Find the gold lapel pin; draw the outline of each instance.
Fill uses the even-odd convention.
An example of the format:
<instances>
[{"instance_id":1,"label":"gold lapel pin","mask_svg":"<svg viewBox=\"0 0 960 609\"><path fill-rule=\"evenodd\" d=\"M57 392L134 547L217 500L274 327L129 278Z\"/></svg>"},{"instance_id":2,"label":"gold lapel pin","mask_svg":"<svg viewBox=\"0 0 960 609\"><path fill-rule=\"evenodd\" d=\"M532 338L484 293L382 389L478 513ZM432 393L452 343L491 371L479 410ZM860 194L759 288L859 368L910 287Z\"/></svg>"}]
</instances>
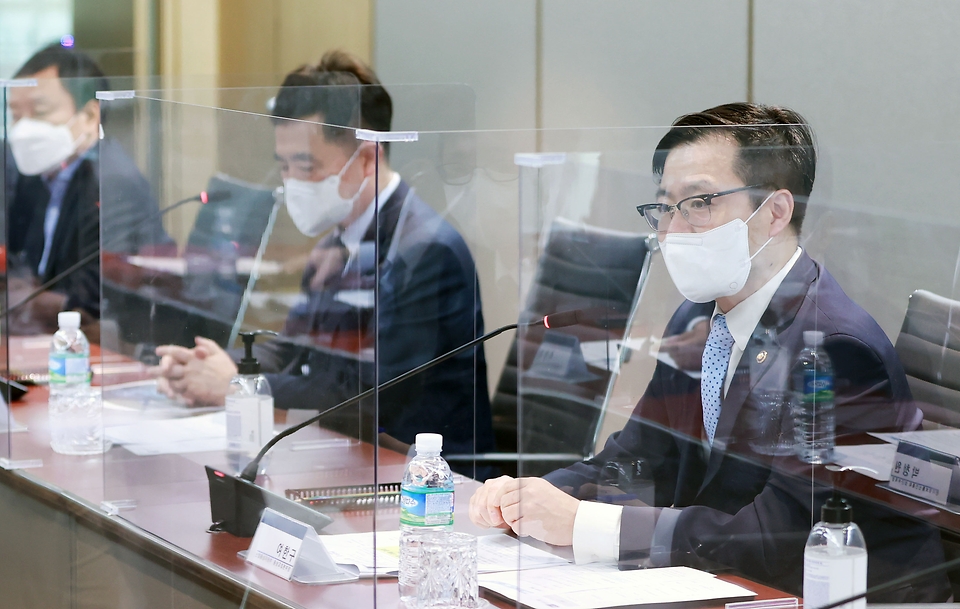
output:
<instances>
[{"instance_id":1,"label":"gold lapel pin","mask_svg":"<svg viewBox=\"0 0 960 609\"><path fill-rule=\"evenodd\" d=\"M766 360L767 356L767 352L768 351L764 350L758 353L756 357L756 362L759 364L763 363Z\"/></svg>"}]
</instances>

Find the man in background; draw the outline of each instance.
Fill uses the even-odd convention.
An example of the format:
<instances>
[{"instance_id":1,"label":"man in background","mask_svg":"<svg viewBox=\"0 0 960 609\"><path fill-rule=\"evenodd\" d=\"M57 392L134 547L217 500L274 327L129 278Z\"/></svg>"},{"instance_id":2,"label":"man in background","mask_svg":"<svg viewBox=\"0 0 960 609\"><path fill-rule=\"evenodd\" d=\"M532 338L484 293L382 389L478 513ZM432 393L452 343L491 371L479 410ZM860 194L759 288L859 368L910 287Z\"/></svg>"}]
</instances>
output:
<instances>
[{"instance_id":1,"label":"man in background","mask_svg":"<svg viewBox=\"0 0 960 609\"><path fill-rule=\"evenodd\" d=\"M12 88L7 91L12 122L7 131L6 208L9 281L19 284L8 303L13 311L11 330L24 333L51 332L56 329L57 311L77 308L88 322L100 318L100 269L98 257L67 273L75 265L100 249L101 183L107 198L102 203L110 212L104 216L104 251L135 253L172 246L156 214L158 207L147 182L117 142L100 137L101 110L95 92L110 89L103 72L89 56L79 50L52 44L33 55L17 72L15 78L36 79L37 86ZM30 302L19 305L19 298L66 272L62 278Z\"/></svg>"},{"instance_id":2,"label":"man in background","mask_svg":"<svg viewBox=\"0 0 960 609\"><path fill-rule=\"evenodd\" d=\"M269 380L277 408L325 409L376 385L373 363L312 348L305 338L318 333L378 337L379 383L385 382L483 334L482 310L474 260L460 234L420 199L388 162L385 148L356 139L356 127L389 132L392 118L392 100L370 68L344 52L329 52L315 66L306 66L287 75L276 97L274 108L275 155L281 167L287 211L302 234L319 238L303 274L301 300L289 313L282 338L266 344L256 352ZM442 433L445 454L492 451L493 437L483 348L463 353L379 395L379 419L373 420L372 400L323 420L321 424L371 441L378 431L409 446L420 432ZM198 336L195 347L160 346L160 388L193 404L223 404L230 380L238 371L231 356L212 341ZM374 285L379 281L379 320L373 318ZM379 202L379 219L375 214L375 194Z\"/></svg>"},{"instance_id":3,"label":"man in background","mask_svg":"<svg viewBox=\"0 0 960 609\"><path fill-rule=\"evenodd\" d=\"M481 526L506 527L555 545L572 545L577 562L605 561L656 566L685 564L711 569L731 569L752 579L795 594L800 592L805 539L830 490L815 479L828 480L830 473L802 461L792 451L768 450L759 441L770 393L788 394L787 378L776 373L794 362L811 330L823 333L823 347L833 363L837 441L857 441L866 432L916 430L923 416L912 402L904 371L889 340L873 319L846 296L832 276L799 247L799 237L817 166L813 133L801 115L779 107L737 102L680 117L658 145L652 161L658 184L658 201L637 207L658 235L667 271L686 300L668 323L665 336L684 336L685 350L697 341L699 319L709 320L709 335L698 345L701 354L698 377L661 362L625 428L610 437L604 449L593 458L538 478L489 480L471 499L470 518ZM869 552L868 582L871 587L944 561L938 530L877 503L851 498L854 520L863 530ZM603 475L608 466L639 462L654 486L652 506L628 500ZM874 602L941 602L951 594L944 576L916 581L869 599ZM793 431L787 408L772 423L774 429Z\"/></svg>"}]
</instances>

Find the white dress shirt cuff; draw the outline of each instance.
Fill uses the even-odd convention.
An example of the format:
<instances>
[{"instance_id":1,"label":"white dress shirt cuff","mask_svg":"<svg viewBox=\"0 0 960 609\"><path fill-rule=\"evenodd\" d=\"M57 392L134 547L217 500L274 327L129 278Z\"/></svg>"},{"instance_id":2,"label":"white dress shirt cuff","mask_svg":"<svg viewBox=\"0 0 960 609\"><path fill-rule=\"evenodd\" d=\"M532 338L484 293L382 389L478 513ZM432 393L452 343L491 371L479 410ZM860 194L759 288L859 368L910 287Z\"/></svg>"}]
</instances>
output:
<instances>
[{"instance_id":1,"label":"white dress shirt cuff","mask_svg":"<svg viewBox=\"0 0 960 609\"><path fill-rule=\"evenodd\" d=\"M573 533L573 548L575 563L580 564L595 562L615 562L619 560L620 532L622 506L586 501L580 501L575 518Z\"/></svg>"}]
</instances>

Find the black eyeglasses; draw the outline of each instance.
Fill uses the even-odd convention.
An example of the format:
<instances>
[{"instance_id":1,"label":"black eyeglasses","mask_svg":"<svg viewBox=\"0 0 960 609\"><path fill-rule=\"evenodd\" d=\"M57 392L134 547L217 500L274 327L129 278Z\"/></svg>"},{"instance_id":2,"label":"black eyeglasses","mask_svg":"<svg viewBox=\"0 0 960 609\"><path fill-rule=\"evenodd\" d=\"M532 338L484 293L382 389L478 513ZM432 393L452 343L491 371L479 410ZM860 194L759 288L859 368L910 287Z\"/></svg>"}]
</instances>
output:
<instances>
[{"instance_id":1,"label":"black eyeglasses","mask_svg":"<svg viewBox=\"0 0 960 609\"><path fill-rule=\"evenodd\" d=\"M760 188L760 185L751 185L710 194L696 195L683 199L674 205L663 203L654 203L639 205L635 208L646 220L653 230L660 232L666 231L675 214L678 209L685 221L696 227L706 226L710 221L711 217L710 208L713 203L713 199L738 192Z\"/></svg>"}]
</instances>

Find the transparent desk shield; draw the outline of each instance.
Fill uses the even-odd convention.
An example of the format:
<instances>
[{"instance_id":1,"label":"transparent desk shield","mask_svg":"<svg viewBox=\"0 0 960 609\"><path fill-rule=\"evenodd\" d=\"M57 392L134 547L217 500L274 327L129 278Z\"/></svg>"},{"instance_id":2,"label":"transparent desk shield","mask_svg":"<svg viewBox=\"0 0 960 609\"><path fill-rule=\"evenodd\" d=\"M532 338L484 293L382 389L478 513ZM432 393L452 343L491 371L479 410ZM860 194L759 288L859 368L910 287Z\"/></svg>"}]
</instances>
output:
<instances>
[{"instance_id":1,"label":"transparent desk shield","mask_svg":"<svg viewBox=\"0 0 960 609\"><path fill-rule=\"evenodd\" d=\"M687 565L713 573L731 574L790 595L802 594L804 543L826 500L835 492L853 507L853 519L863 531L870 554L869 587L939 564L955 553L956 514L951 502L956 449L945 443L957 424L952 373L960 229L951 218L910 212L891 201L917 198L873 187L856 160L867 151L820 146L815 188L813 148L788 143L804 141L803 127L786 125L748 129L703 127L539 132L531 152L517 154L520 200L520 320L536 320L557 311L579 311L551 326L522 327L493 397L494 422L505 414L512 420L509 449L517 447L516 474L547 479L520 483L501 509L520 534L572 547L580 561L604 560L635 568ZM924 467L941 467L942 481L908 498L887 481L901 473L897 440L916 442ZM938 574L908 590L877 590L870 599L944 599L951 593L946 575ZM493 586L533 590L547 581L537 572L520 570L515 578L494 578ZM803 365L805 339L832 368ZM722 179L713 153L732 161ZM557 579L557 600L575 594ZM904 153L886 150L881 158L889 164ZM813 407L810 382L824 392ZM941 159L956 155L938 144Z\"/></svg>"},{"instance_id":2,"label":"transparent desk shield","mask_svg":"<svg viewBox=\"0 0 960 609\"><path fill-rule=\"evenodd\" d=\"M869 548L868 585L879 585L942 563L954 552L957 521L949 456L955 419L954 345L960 229L951 215L920 204L952 191L930 176L949 175L956 143L930 143L924 153L936 170L918 185L904 169L915 150L821 141L814 185L809 153L798 125L740 128L701 127L692 136L661 125L619 129L485 131L474 128L472 92L460 86L391 86L395 117L389 129L362 111L366 87L334 85L275 88L148 90L101 96L99 372L101 427L113 446L101 457L53 455L42 400L10 411L29 431L3 436L7 459L41 458L43 468L16 470L11 479L98 514L100 530L126 540L113 555L118 584L105 593L145 599L134 574L160 566L183 576L182 593L211 605L241 606L254 599L296 606L396 606L401 480L418 433L440 433L454 475L454 530L482 535L478 562L484 597L501 606L568 601L594 577L624 579L607 591L651 591L649 567L691 566L703 572L662 571L677 592L710 589L699 597L658 599L714 606L723 600L801 595L804 543L833 492L849 502ZM371 580L320 587L288 581L243 561L250 537L206 529L238 525L251 504L270 507L315 527L335 562L352 563ZM277 331L258 338L254 353L266 372L276 407L274 432L368 392L279 443L254 470L255 488L235 480L255 451L227 446L228 414L220 404L241 353L240 332ZM821 349L830 360L835 447L815 463L801 449L830 417L804 410L803 333L823 333ZM894 491L889 484L901 439L925 449L909 455L944 501ZM943 601L950 583L939 576L894 591L878 591L871 602ZM301 96L346 109L341 116L289 116ZM410 378L404 374L500 328L503 332ZM730 353L717 362L713 354L717 311L725 315ZM358 191L369 193L369 216L342 214ZM229 501L211 503L211 486L225 487ZM336 196L317 183L341 174ZM575 556L598 563L583 571L567 564ZM106 155L108 141L121 142L122 155ZM42 358L49 341L29 334ZM616 596L607 605L649 602ZM556 597L529 595L546 584ZM704 250L719 229L721 248ZM734 271L754 253L745 277ZM8 308L3 337L13 334Z\"/></svg>"}]
</instances>

